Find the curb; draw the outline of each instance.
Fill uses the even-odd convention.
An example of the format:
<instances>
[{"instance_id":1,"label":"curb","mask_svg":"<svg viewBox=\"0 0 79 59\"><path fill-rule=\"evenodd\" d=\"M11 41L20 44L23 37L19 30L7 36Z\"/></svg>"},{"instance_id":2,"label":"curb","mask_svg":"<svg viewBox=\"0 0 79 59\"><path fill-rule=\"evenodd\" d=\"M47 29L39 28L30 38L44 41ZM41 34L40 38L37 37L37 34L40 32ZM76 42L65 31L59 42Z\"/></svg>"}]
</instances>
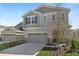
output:
<instances>
[{"instance_id":1,"label":"curb","mask_svg":"<svg viewBox=\"0 0 79 59\"><path fill-rule=\"evenodd\" d=\"M36 52L33 56L37 56L37 53L38 55L40 51Z\"/></svg>"}]
</instances>

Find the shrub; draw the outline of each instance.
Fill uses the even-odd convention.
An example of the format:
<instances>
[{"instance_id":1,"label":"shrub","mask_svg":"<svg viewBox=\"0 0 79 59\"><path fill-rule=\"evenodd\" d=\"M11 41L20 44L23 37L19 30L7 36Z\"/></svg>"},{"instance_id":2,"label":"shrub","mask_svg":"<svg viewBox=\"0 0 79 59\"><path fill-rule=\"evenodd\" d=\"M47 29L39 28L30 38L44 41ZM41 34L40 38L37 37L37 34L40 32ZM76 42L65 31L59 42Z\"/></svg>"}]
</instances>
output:
<instances>
[{"instance_id":1,"label":"shrub","mask_svg":"<svg viewBox=\"0 0 79 59\"><path fill-rule=\"evenodd\" d=\"M4 44L0 44L0 50L7 49L8 47Z\"/></svg>"},{"instance_id":2,"label":"shrub","mask_svg":"<svg viewBox=\"0 0 79 59\"><path fill-rule=\"evenodd\" d=\"M16 41L8 43L0 44L0 50L1 50L12 47L22 44L26 42L25 40L19 40L21 41Z\"/></svg>"},{"instance_id":3,"label":"shrub","mask_svg":"<svg viewBox=\"0 0 79 59\"><path fill-rule=\"evenodd\" d=\"M25 43L25 40L19 40L21 41L16 41L8 43L5 44L9 47L12 47L20 44Z\"/></svg>"},{"instance_id":4,"label":"shrub","mask_svg":"<svg viewBox=\"0 0 79 59\"><path fill-rule=\"evenodd\" d=\"M71 45L71 49L77 48L76 47L76 45L74 40L72 40Z\"/></svg>"}]
</instances>

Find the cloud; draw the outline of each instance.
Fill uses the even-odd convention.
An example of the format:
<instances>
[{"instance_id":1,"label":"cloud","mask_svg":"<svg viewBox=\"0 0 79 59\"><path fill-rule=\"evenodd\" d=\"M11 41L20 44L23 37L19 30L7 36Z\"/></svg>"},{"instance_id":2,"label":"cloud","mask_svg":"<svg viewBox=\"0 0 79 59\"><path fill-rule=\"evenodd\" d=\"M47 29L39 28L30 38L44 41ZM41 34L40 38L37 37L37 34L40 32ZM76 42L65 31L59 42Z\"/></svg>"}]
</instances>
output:
<instances>
[{"instance_id":1,"label":"cloud","mask_svg":"<svg viewBox=\"0 0 79 59\"><path fill-rule=\"evenodd\" d=\"M12 24L8 23L10 22L5 19L0 19L0 25L9 26Z\"/></svg>"}]
</instances>

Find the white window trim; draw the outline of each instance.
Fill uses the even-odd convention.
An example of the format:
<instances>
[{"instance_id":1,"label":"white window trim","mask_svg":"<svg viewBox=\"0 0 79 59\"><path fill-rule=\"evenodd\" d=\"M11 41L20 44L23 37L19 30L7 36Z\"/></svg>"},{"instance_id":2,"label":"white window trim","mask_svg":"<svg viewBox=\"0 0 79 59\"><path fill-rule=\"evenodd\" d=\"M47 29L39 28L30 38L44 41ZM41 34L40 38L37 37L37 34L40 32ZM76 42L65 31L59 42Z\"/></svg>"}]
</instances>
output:
<instances>
[{"instance_id":1,"label":"white window trim","mask_svg":"<svg viewBox=\"0 0 79 59\"><path fill-rule=\"evenodd\" d=\"M26 24L28 25L32 25L37 23L32 23L32 17L35 17L37 15L33 16L27 16L27 18L30 18L30 24Z\"/></svg>"}]
</instances>

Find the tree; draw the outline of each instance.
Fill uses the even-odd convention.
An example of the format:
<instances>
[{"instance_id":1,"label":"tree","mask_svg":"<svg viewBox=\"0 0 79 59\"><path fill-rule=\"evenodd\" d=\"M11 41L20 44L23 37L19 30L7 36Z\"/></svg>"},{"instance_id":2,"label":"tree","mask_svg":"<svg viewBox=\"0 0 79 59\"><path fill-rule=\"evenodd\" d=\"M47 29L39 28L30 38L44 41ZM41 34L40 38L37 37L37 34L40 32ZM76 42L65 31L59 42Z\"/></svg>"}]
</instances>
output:
<instances>
[{"instance_id":1,"label":"tree","mask_svg":"<svg viewBox=\"0 0 79 59\"><path fill-rule=\"evenodd\" d=\"M71 51L74 52L76 51L76 45L74 40L72 40L71 45Z\"/></svg>"}]
</instances>

